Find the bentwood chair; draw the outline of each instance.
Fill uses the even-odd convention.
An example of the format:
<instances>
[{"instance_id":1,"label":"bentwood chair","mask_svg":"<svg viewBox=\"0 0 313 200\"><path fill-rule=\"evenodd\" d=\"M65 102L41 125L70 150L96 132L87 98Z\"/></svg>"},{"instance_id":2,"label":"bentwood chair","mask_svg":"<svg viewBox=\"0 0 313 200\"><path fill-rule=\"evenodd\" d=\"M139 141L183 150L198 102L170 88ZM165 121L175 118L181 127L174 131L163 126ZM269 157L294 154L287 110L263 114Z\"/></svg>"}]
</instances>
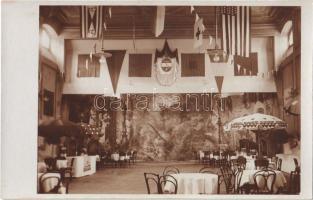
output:
<instances>
[{"instance_id":1,"label":"bentwood chair","mask_svg":"<svg viewBox=\"0 0 313 200\"><path fill-rule=\"evenodd\" d=\"M67 177L67 174L69 174L69 179L71 182L73 175L73 166L75 158L72 158L70 163L70 167L69 165L66 169L65 167L63 174L64 172L64 177Z\"/></svg>"},{"instance_id":2,"label":"bentwood chair","mask_svg":"<svg viewBox=\"0 0 313 200\"><path fill-rule=\"evenodd\" d=\"M159 180L160 178L158 174L152 173L144 173L144 176L147 189L147 193L150 194L158 194L160 193L160 189Z\"/></svg>"},{"instance_id":3,"label":"bentwood chair","mask_svg":"<svg viewBox=\"0 0 313 200\"><path fill-rule=\"evenodd\" d=\"M295 171L298 171L300 174L300 167L297 159L296 158L292 159L294 160L295 168L294 172Z\"/></svg>"},{"instance_id":4,"label":"bentwood chair","mask_svg":"<svg viewBox=\"0 0 313 200\"><path fill-rule=\"evenodd\" d=\"M268 160L264 158L259 158L261 159L256 159L255 162L255 169L261 169L268 168L269 164L269 161Z\"/></svg>"},{"instance_id":5,"label":"bentwood chair","mask_svg":"<svg viewBox=\"0 0 313 200\"><path fill-rule=\"evenodd\" d=\"M233 172L230 167L231 166L221 166L220 169L222 175L226 190L227 195L228 194L233 192L235 188L235 178Z\"/></svg>"},{"instance_id":6,"label":"bentwood chair","mask_svg":"<svg viewBox=\"0 0 313 200\"><path fill-rule=\"evenodd\" d=\"M212 169L208 167L204 167L200 169L199 172L199 173L203 173L216 174L216 172L212 171Z\"/></svg>"},{"instance_id":7,"label":"bentwood chair","mask_svg":"<svg viewBox=\"0 0 313 200\"><path fill-rule=\"evenodd\" d=\"M159 189L160 194L177 194L177 192L178 186L177 181L172 175L168 174L164 175L159 177L159 183L160 191ZM165 191L164 186L165 188L165 184L166 185L169 184L174 187L174 191L173 192L169 191Z\"/></svg>"},{"instance_id":8,"label":"bentwood chair","mask_svg":"<svg viewBox=\"0 0 313 200\"><path fill-rule=\"evenodd\" d=\"M247 161L245 157L241 156L240 155L237 159L238 168L246 169L246 165Z\"/></svg>"},{"instance_id":9,"label":"bentwood chair","mask_svg":"<svg viewBox=\"0 0 313 200\"><path fill-rule=\"evenodd\" d=\"M257 171L254 175L253 177L255 185L255 189L254 193L257 194L273 194L274 192L274 184L276 180L276 175L275 171L266 169L262 169L264 170Z\"/></svg>"},{"instance_id":10,"label":"bentwood chair","mask_svg":"<svg viewBox=\"0 0 313 200\"><path fill-rule=\"evenodd\" d=\"M65 183L65 186L62 185L61 178L57 176L47 176L46 178L45 174L50 173L48 172L41 175L39 182L39 193L57 194L62 193L68 193L68 189L69 183ZM47 181L51 181L51 183L56 183L52 185L52 188L47 191L44 187L44 186ZM62 188L64 188L64 191L62 191Z\"/></svg>"},{"instance_id":11,"label":"bentwood chair","mask_svg":"<svg viewBox=\"0 0 313 200\"><path fill-rule=\"evenodd\" d=\"M179 174L180 173L179 169L173 166L166 166L163 171L163 175L172 174Z\"/></svg>"},{"instance_id":12,"label":"bentwood chair","mask_svg":"<svg viewBox=\"0 0 313 200\"><path fill-rule=\"evenodd\" d=\"M300 172L298 171L292 171L290 175L289 192L291 194L299 194L300 192Z\"/></svg>"},{"instance_id":13,"label":"bentwood chair","mask_svg":"<svg viewBox=\"0 0 313 200\"><path fill-rule=\"evenodd\" d=\"M281 171L282 164L282 160L280 157L277 161L277 167L276 165L277 170Z\"/></svg>"}]
</instances>

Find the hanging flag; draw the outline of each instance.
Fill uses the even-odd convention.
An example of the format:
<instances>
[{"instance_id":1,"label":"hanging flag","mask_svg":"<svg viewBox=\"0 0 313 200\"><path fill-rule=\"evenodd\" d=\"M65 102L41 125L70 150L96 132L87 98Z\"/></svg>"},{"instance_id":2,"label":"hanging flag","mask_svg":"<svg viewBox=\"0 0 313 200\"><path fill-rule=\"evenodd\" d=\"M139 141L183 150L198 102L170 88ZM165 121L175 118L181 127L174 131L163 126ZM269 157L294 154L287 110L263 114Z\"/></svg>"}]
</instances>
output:
<instances>
[{"instance_id":1,"label":"hanging flag","mask_svg":"<svg viewBox=\"0 0 313 200\"><path fill-rule=\"evenodd\" d=\"M108 51L113 55L111 57L107 58L107 63L108 69L110 76L114 94L116 94L120 73L122 66L126 50L110 50L112 51Z\"/></svg>"},{"instance_id":2,"label":"hanging flag","mask_svg":"<svg viewBox=\"0 0 313 200\"><path fill-rule=\"evenodd\" d=\"M109 18L113 17L112 16L111 6L110 8L109 6L109 12L108 10L109 14Z\"/></svg>"},{"instance_id":3,"label":"hanging flag","mask_svg":"<svg viewBox=\"0 0 313 200\"><path fill-rule=\"evenodd\" d=\"M155 21L155 28L154 33L155 31L155 37L157 37L162 33L164 29L165 13L165 6L157 6L156 16Z\"/></svg>"},{"instance_id":4,"label":"hanging flag","mask_svg":"<svg viewBox=\"0 0 313 200\"><path fill-rule=\"evenodd\" d=\"M197 21L197 17L194 25L194 48L198 48L202 46L203 42L203 33L205 29L205 26L203 24L203 19L201 18L200 17Z\"/></svg>"},{"instance_id":5,"label":"hanging flag","mask_svg":"<svg viewBox=\"0 0 313 200\"><path fill-rule=\"evenodd\" d=\"M218 88L219 93L221 93L222 86L223 82L224 76L215 76L216 83Z\"/></svg>"},{"instance_id":6,"label":"hanging flag","mask_svg":"<svg viewBox=\"0 0 313 200\"><path fill-rule=\"evenodd\" d=\"M191 6L191 8L190 12L192 13L194 10L194 6Z\"/></svg>"},{"instance_id":7,"label":"hanging flag","mask_svg":"<svg viewBox=\"0 0 313 200\"><path fill-rule=\"evenodd\" d=\"M102 9L102 6L81 6L81 37L84 38L90 39L99 38L100 35L102 31L103 7Z\"/></svg>"},{"instance_id":8,"label":"hanging flag","mask_svg":"<svg viewBox=\"0 0 313 200\"><path fill-rule=\"evenodd\" d=\"M250 39L251 41L250 34L250 8L246 6L223 6L221 9L222 21L222 25L223 41L222 39L223 46L223 50L229 54L233 55L237 55L245 57L249 57L250 53Z\"/></svg>"}]
</instances>

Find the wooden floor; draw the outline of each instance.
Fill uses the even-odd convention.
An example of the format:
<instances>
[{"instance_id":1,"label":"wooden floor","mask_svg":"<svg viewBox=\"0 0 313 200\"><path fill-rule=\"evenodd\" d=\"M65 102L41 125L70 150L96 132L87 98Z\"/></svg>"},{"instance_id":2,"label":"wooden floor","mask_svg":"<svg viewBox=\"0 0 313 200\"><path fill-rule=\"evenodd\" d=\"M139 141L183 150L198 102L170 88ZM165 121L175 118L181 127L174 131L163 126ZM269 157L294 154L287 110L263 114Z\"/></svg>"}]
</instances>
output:
<instances>
[{"instance_id":1,"label":"wooden floor","mask_svg":"<svg viewBox=\"0 0 313 200\"><path fill-rule=\"evenodd\" d=\"M77 178L74 179L69 186L69 193L72 194L147 194L147 192L143 174L145 172L162 173L165 166L172 165L178 167L181 172L197 172L204 166L194 161L188 162L160 162L142 163L144 162L137 163L128 167L119 168L107 167L100 169L94 174L89 176ZM225 194L224 184L222 184L221 189L221 193ZM212 169L217 172L219 169Z\"/></svg>"}]
</instances>

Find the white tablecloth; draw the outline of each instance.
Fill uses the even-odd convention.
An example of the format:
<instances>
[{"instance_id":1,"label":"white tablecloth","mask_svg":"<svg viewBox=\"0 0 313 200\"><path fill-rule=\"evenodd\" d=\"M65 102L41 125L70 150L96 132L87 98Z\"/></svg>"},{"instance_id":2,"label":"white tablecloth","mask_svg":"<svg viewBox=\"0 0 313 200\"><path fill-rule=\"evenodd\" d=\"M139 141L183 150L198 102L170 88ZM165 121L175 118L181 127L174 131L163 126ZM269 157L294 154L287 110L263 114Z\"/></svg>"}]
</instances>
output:
<instances>
[{"instance_id":1,"label":"white tablecloth","mask_svg":"<svg viewBox=\"0 0 313 200\"><path fill-rule=\"evenodd\" d=\"M281 159L282 159L282 164L281 169L282 171L290 173L290 172L295 170L295 166L293 158L294 159L295 157L298 161L298 162L300 166L300 161L301 161L299 156L295 155L287 154L276 154L276 156Z\"/></svg>"},{"instance_id":2,"label":"white tablecloth","mask_svg":"<svg viewBox=\"0 0 313 200\"><path fill-rule=\"evenodd\" d=\"M58 179L56 178L50 178L46 180L42 183L42 189L43 191L41 192L48 192L56 186L57 186L58 182ZM45 173L47 174L42 173L38 173L38 178L37 176L38 181L37 188L39 192L40 185L41 183L39 182L45 178L52 177L58 177L60 179L61 177L59 173Z\"/></svg>"},{"instance_id":3,"label":"white tablecloth","mask_svg":"<svg viewBox=\"0 0 313 200\"><path fill-rule=\"evenodd\" d=\"M57 159L56 164L57 169L66 168L67 166L68 161L66 160L58 160Z\"/></svg>"},{"instance_id":4,"label":"white tablecloth","mask_svg":"<svg viewBox=\"0 0 313 200\"><path fill-rule=\"evenodd\" d=\"M73 169L73 177L80 177L93 174L96 172L96 156L90 156L84 155L86 156L81 156L67 157L67 162L70 163L72 158L74 158Z\"/></svg>"},{"instance_id":5,"label":"white tablecloth","mask_svg":"<svg viewBox=\"0 0 313 200\"><path fill-rule=\"evenodd\" d=\"M214 174L198 173L182 173L178 174L172 174L172 175L177 181L178 188L177 193L180 194L217 194L218 184L218 175ZM166 183L164 190L170 193L173 193L175 188L174 188L173 184L169 183Z\"/></svg>"},{"instance_id":6,"label":"white tablecloth","mask_svg":"<svg viewBox=\"0 0 313 200\"><path fill-rule=\"evenodd\" d=\"M241 179L240 186L244 186L243 185L248 183L249 184L254 184L254 175L258 170L243 170L242 178ZM284 187L285 186L287 182L282 172L280 171L275 170L276 175L276 179L273 188L274 192L278 192L277 191L280 187Z\"/></svg>"}]
</instances>

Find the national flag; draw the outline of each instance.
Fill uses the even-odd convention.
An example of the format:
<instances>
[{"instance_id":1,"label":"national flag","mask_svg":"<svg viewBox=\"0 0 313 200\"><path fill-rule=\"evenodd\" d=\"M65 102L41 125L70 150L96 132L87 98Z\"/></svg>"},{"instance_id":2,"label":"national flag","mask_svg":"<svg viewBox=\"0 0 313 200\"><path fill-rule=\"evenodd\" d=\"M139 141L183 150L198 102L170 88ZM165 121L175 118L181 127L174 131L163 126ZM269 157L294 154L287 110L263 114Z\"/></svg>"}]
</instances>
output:
<instances>
[{"instance_id":1,"label":"national flag","mask_svg":"<svg viewBox=\"0 0 313 200\"><path fill-rule=\"evenodd\" d=\"M250 24L251 12L249 7L245 6L221 6L222 25L223 41L222 39L223 46L223 50L229 54L233 55L237 55L245 57L249 57L250 53L250 40L251 42L250 33Z\"/></svg>"},{"instance_id":2,"label":"national flag","mask_svg":"<svg viewBox=\"0 0 313 200\"><path fill-rule=\"evenodd\" d=\"M81 37L84 38L92 39L97 38L101 35L102 30L103 10L102 6L81 6Z\"/></svg>"},{"instance_id":3,"label":"national flag","mask_svg":"<svg viewBox=\"0 0 313 200\"><path fill-rule=\"evenodd\" d=\"M203 42L203 33L205 29L205 27L203 23L203 19L201 18L197 19L197 17L194 25L194 48L198 48L202 46Z\"/></svg>"},{"instance_id":4,"label":"national flag","mask_svg":"<svg viewBox=\"0 0 313 200\"><path fill-rule=\"evenodd\" d=\"M192 13L194 10L194 6L191 6L190 12Z\"/></svg>"},{"instance_id":5,"label":"national flag","mask_svg":"<svg viewBox=\"0 0 313 200\"><path fill-rule=\"evenodd\" d=\"M165 13L165 6L157 6L156 16L155 21L155 30L154 28L155 37L157 37L162 33L164 29Z\"/></svg>"}]
</instances>

